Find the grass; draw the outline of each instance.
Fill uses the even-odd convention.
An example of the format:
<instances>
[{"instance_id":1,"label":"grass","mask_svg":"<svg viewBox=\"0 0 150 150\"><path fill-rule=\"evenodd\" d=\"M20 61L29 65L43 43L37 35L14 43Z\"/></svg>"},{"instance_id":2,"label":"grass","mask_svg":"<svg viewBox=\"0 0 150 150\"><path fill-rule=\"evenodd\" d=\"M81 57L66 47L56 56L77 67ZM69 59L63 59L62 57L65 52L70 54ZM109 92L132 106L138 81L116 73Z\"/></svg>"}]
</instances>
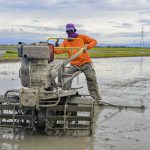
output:
<instances>
[{"instance_id":1,"label":"grass","mask_svg":"<svg viewBox=\"0 0 150 150\"><path fill-rule=\"evenodd\" d=\"M122 48L118 47L114 48L116 47L95 47L91 49L95 50L99 50L110 51L145 51L150 52L150 48L137 48L139 47L135 48L131 48L133 47L129 48L125 48L127 47Z\"/></svg>"},{"instance_id":2,"label":"grass","mask_svg":"<svg viewBox=\"0 0 150 150\"><path fill-rule=\"evenodd\" d=\"M93 48L93 49L89 51L90 56L93 58L108 57L127 57L142 56L150 56L150 48L111 48L113 47L107 48L98 48L97 47Z\"/></svg>"},{"instance_id":3,"label":"grass","mask_svg":"<svg viewBox=\"0 0 150 150\"><path fill-rule=\"evenodd\" d=\"M108 48L95 47L95 48L90 49L92 50L88 50L89 54L91 58L99 58L114 57L129 57L144 56L150 56L150 48L114 48L110 47L112 48ZM59 54L61 55L57 55L54 57L59 58L66 58L67 56L67 54Z\"/></svg>"},{"instance_id":4,"label":"grass","mask_svg":"<svg viewBox=\"0 0 150 150\"><path fill-rule=\"evenodd\" d=\"M111 48L113 47L108 48L96 47L89 50L88 51L91 58L98 58L115 57L128 57L145 56L150 56L150 48ZM17 60L21 59L19 58L16 50L7 50L5 54L0 58L0 61L6 60L4 61L11 60ZM58 55L55 55L55 58L58 59L63 59L68 57L68 55L66 54L62 54Z\"/></svg>"},{"instance_id":5,"label":"grass","mask_svg":"<svg viewBox=\"0 0 150 150\"><path fill-rule=\"evenodd\" d=\"M17 51L11 50L7 50L5 54L0 58L0 61L5 61L16 60L20 60L20 57L19 59Z\"/></svg>"}]
</instances>

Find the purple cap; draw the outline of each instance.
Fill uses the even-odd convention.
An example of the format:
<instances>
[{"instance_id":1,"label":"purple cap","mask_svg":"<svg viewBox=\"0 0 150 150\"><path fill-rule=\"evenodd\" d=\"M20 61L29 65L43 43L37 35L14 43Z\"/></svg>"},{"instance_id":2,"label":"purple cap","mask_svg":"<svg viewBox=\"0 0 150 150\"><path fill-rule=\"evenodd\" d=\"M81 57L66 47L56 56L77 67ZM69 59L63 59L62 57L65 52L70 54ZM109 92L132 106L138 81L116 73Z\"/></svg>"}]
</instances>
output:
<instances>
[{"instance_id":1,"label":"purple cap","mask_svg":"<svg viewBox=\"0 0 150 150\"><path fill-rule=\"evenodd\" d=\"M74 24L70 23L69 22L66 26L66 31L71 30L76 30Z\"/></svg>"}]
</instances>

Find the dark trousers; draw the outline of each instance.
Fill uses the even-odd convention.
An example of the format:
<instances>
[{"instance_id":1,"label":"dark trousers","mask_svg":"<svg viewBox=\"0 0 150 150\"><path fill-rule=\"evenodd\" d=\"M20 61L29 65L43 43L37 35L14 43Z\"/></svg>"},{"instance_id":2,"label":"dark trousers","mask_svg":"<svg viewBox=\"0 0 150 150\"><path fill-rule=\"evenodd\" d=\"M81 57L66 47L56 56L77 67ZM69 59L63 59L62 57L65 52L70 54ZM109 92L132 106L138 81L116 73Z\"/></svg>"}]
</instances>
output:
<instances>
[{"instance_id":1,"label":"dark trousers","mask_svg":"<svg viewBox=\"0 0 150 150\"><path fill-rule=\"evenodd\" d=\"M97 81L96 78L96 74L92 64L90 63L85 63L84 65L80 66L71 65L67 70L66 72L67 74L71 74L75 73L75 72L80 70L81 71L85 74L87 82L88 89L90 94L94 99L99 100L101 99L101 95L100 97ZM67 85L68 89L71 88L72 82L72 81L68 82Z\"/></svg>"}]
</instances>

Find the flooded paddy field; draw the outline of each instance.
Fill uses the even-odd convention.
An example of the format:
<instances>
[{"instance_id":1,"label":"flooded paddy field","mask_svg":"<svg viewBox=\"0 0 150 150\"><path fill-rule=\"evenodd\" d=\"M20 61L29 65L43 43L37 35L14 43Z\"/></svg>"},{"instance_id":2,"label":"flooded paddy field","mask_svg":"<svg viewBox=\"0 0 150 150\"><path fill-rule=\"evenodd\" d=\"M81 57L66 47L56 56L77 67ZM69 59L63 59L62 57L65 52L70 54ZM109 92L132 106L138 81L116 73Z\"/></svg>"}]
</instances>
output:
<instances>
[{"instance_id":1,"label":"flooded paddy field","mask_svg":"<svg viewBox=\"0 0 150 150\"><path fill-rule=\"evenodd\" d=\"M13 134L10 128L5 130L0 129L0 150L43 150L110 150L150 150L150 97L150 66L149 68L150 61L150 57L131 57L129 58L111 58L93 59L93 62L95 69L100 90L101 95L104 101L114 104L135 106L142 105L146 106L146 110L138 109L121 109L110 107L103 107L95 106L94 131L93 135L86 137L53 137L39 134L35 135L28 135L24 133L18 134L20 133ZM21 87L21 84L18 76L18 71L20 67L20 62L14 63L0 63L0 95L4 94L5 91L9 89L17 89ZM74 79L73 87L79 87L83 86L84 88L79 91L81 93L88 94L85 77L82 73L79 78L79 84L77 84L77 79Z\"/></svg>"}]
</instances>

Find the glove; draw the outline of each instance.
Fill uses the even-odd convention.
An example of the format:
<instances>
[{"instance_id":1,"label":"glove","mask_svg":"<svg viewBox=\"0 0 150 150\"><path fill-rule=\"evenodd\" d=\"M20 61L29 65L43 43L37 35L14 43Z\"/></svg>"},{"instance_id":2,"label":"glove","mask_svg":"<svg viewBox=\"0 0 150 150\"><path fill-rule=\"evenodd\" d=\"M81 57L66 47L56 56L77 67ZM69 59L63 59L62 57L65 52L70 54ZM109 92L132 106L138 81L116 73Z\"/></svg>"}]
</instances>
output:
<instances>
[{"instance_id":1,"label":"glove","mask_svg":"<svg viewBox=\"0 0 150 150\"><path fill-rule=\"evenodd\" d=\"M83 48L83 52L85 53L86 52L88 48L87 49L88 45L86 43Z\"/></svg>"},{"instance_id":2,"label":"glove","mask_svg":"<svg viewBox=\"0 0 150 150\"><path fill-rule=\"evenodd\" d=\"M55 46L58 47L59 47L59 39L57 39L55 43Z\"/></svg>"}]
</instances>

